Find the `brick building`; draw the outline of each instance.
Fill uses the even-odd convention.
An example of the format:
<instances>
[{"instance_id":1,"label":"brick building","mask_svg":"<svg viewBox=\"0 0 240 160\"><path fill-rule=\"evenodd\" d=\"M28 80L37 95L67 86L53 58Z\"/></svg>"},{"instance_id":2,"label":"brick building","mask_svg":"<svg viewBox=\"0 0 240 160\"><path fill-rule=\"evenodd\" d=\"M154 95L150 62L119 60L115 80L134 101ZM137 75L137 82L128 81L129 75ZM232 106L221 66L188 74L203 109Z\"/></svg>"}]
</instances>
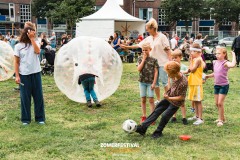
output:
<instances>
[{"instance_id":1,"label":"brick building","mask_svg":"<svg viewBox=\"0 0 240 160\"><path fill-rule=\"evenodd\" d=\"M31 4L32 0L0 0L0 33L1 31L4 35L8 31L12 32L16 32L16 30L22 27L26 21L31 21L35 22L35 18L32 17L31 10ZM12 33L15 34L17 33Z\"/></svg>"}]
</instances>

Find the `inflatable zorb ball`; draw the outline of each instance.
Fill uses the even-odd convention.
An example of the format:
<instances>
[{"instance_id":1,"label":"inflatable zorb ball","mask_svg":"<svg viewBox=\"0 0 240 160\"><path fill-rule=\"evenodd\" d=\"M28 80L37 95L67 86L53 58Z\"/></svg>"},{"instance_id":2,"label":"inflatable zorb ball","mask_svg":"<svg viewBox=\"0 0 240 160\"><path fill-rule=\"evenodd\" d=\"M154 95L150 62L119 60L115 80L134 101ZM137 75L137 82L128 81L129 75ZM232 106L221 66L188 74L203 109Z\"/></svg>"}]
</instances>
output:
<instances>
[{"instance_id":1,"label":"inflatable zorb ball","mask_svg":"<svg viewBox=\"0 0 240 160\"><path fill-rule=\"evenodd\" d=\"M78 37L73 39L65 45L61 47L59 51L56 55L54 66L54 77L56 84L62 93L63 93L70 99L77 102L84 103L86 102L84 91L82 85L79 85L78 82L79 76L85 74L91 74L96 75L94 89L97 95L99 101L103 100L108 97L112 95L117 89L120 83L122 72L122 62L117 52L105 41L103 39L91 37Z\"/></svg>"},{"instance_id":2,"label":"inflatable zorb ball","mask_svg":"<svg viewBox=\"0 0 240 160\"><path fill-rule=\"evenodd\" d=\"M0 81L4 81L7 80L13 76L14 72L14 52L10 45L3 41L0 41Z\"/></svg>"},{"instance_id":3,"label":"inflatable zorb ball","mask_svg":"<svg viewBox=\"0 0 240 160\"><path fill-rule=\"evenodd\" d=\"M123 130L128 133L131 133L136 131L137 127L137 123L134 121L130 119L129 119L125 121L124 122L122 125Z\"/></svg>"}]
</instances>

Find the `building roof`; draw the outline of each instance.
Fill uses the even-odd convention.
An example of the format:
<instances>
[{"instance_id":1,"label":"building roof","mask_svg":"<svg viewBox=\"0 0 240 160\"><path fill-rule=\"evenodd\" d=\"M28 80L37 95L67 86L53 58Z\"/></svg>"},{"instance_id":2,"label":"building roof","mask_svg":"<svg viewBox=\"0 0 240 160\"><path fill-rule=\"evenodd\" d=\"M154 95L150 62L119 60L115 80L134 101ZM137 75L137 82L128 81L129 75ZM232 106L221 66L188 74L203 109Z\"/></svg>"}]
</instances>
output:
<instances>
[{"instance_id":1,"label":"building roof","mask_svg":"<svg viewBox=\"0 0 240 160\"><path fill-rule=\"evenodd\" d=\"M130 15L122 9L118 3L117 4L116 0L107 0L103 7L99 10L93 14L86 17L80 18L83 20L108 20L125 21L143 21L144 23L144 20L140 19Z\"/></svg>"}]
</instances>

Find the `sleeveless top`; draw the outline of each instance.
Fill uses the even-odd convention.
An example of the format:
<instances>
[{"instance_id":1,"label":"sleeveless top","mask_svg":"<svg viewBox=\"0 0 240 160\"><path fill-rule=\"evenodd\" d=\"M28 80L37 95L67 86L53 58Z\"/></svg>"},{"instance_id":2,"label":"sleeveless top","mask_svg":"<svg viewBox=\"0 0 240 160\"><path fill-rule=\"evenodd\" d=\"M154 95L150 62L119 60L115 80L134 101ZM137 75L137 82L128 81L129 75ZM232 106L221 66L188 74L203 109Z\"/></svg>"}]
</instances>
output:
<instances>
[{"instance_id":1,"label":"sleeveless top","mask_svg":"<svg viewBox=\"0 0 240 160\"><path fill-rule=\"evenodd\" d=\"M116 38L113 42L114 47L113 47L116 51L120 46L119 45L115 46L118 42L119 38Z\"/></svg>"},{"instance_id":2,"label":"sleeveless top","mask_svg":"<svg viewBox=\"0 0 240 160\"><path fill-rule=\"evenodd\" d=\"M229 68L224 67L224 65L227 61L228 60L219 61L221 60L217 60L213 62L214 70L214 84L217 85L228 85L229 83L228 79L227 75L228 77L228 72Z\"/></svg>"},{"instance_id":3,"label":"sleeveless top","mask_svg":"<svg viewBox=\"0 0 240 160\"><path fill-rule=\"evenodd\" d=\"M204 63L201 59L201 63L200 65L196 70L194 73L190 73L188 79L188 84L191 85L202 85L203 82L202 81L203 67L203 63ZM195 65L195 63L196 59L193 60L193 65Z\"/></svg>"}]
</instances>

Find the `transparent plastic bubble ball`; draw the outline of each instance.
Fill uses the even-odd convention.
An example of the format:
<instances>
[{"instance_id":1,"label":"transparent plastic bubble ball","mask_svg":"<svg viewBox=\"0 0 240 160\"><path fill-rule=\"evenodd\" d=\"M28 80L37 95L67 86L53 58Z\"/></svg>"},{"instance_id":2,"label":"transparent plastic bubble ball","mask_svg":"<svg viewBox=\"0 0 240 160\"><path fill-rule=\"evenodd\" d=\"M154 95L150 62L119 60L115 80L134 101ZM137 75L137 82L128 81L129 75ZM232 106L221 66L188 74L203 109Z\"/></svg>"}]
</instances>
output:
<instances>
[{"instance_id":1,"label":"transparent plastic bubble ball","mask_svg":"<svg viewBox=\"0 0 240 160\"><path fill-rule=\"evenodd\" d=\"M14 52L10 45L3 41L0 41L0 81L4 81L7 80L13 76L14 72Z\"/></svg>"},{"instance_id":2,"label":"transparent plastic bubble ball","mask_svg":"<svg viewBox=\"0 0 240 160\"><path fill-rule=\"evenodd\" d=\"M92 37L78 37L73 39L65 45L61 47L56 56L54 66L54 77L56 84L62 93L63 93L70 99L77 102L83 103L87 102L84 93L83 86L78 84L78 80L80 75L87 74L91 74L95 75L95 82L94 89L99 101L101 101L107 98L113 94L117 89L120 83L122 72L122 62L120 57L116 51L105 41L103 39Z\"/></svg>"}]
</instances>

